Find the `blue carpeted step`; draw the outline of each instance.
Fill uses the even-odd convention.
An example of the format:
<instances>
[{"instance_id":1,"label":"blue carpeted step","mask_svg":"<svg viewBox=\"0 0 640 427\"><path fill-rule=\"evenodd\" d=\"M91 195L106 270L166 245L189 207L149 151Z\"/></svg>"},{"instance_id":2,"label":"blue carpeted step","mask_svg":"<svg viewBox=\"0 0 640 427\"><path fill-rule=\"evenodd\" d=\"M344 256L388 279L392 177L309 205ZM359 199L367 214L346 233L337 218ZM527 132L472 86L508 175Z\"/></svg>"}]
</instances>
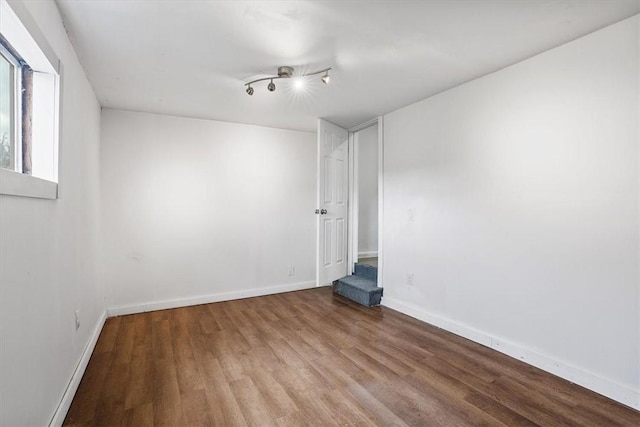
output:
<instances>
[{"instance_id":1,"label":"blue carpeted step","mask_svg":"<svg viewBox=\"0 0 640 427\"><path fill-rule=\"evenodd\" d=\"M333 283L333 290L334 292L361 304L370 307L379 305L382 297L383 289L376 286L376 282L359 276L346 276Z\"/></svg>"},{"instance_id":2,"label":"blue carpeted step","mask_svg":"<svg viewBox=\"0 0 640 427\"><path fill-rule=\"evenodd\" d=\"M355 265L355 275L366 279L371 280L377 284L377 267L372 266L367 264L357 263Z\"/></svg>"}]
</instances>

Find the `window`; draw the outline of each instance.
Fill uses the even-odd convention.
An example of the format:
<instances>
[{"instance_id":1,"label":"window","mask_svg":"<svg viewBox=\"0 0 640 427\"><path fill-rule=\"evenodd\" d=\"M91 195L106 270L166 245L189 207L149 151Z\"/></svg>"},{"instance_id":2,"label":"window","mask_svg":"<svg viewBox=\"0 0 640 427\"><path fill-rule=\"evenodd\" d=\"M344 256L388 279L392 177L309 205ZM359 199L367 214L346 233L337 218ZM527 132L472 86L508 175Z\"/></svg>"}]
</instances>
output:
<instances>
[{"instance_id":1,"label":"window","mask_svg":"<svg viewBox=\"0 0 640 427\"><path fill-rule=\"evenodd\" d=\"M16 55L6 40L0 35L0 168L7 169L31 175L31 121L32 70L26 63Z\"/></svg>"},{"instance_id":2,"label":"window","mask_svg":"<svg viewBox=\"0 0 640 427\"><path fill-rule=\"evenodd\" d=\"M15 112L14 97L15 89L14 83L16 71L13 62L0 49L0 167L7 169L15 170L15 159L17 155L15 148L16 145L14 132Z\"/></svg>"},{"instance_id":3,"label":"window","mask_svg":"<svg viewBox=\"0 0 640 427\"><path fill-rule=\"evenodd\" d=\"M5 0L0 0L0 82L0 194L44 198L57 198L57 170L59 119L60 62L24 5L18 2L9 3Z\"/></svg>"}]
</instances>

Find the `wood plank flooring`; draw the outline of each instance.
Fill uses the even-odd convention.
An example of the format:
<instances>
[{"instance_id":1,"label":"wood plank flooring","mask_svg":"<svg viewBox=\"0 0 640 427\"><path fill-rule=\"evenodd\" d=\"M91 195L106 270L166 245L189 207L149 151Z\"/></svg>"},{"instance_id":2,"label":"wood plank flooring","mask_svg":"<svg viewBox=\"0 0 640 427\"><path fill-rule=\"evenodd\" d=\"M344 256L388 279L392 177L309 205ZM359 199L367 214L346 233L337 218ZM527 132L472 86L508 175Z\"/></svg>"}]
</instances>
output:
<instances>
[{"instance_id":1,"label":"wood plank flooring","mask_svg":"<svg viewBox=\"0 0 640 427\"><path fill-rule=\"evenodd\" d=\"M118 317L108 318L65 421L66 426L102 425L233 426L374 425L393 426L538 425L615 426L640 426L640 413L580 387L480 345L385 308L366 309L331 293L330 287L304 291Z\"/></svg>"}]
</instances>

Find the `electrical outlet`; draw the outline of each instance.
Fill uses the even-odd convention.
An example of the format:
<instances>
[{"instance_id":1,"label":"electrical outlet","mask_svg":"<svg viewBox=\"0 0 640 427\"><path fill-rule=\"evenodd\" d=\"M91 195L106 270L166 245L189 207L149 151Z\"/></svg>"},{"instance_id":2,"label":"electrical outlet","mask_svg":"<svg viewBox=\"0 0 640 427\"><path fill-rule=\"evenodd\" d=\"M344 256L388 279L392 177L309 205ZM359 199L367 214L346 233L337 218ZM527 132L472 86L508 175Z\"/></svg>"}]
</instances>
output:
<instances>
[{"instance_id":1,"label":"electrical outlet","mask_svg":"<svg viewBox=\"0 0 640 427\"><path fill-rule=\"evenodd\" d=\"M412 273L407 273L407 285L409 286L413 286L414 284L414 274Z\"/></svg>"},{"instance_id":2,"label":"electrical outlet","mask_svg":"<svg viewBox=\"0 0 640 427\"><path fill-rule=\"evenodd\" d=\"M288 272L288 276L294 276L295 274L295 267L294 265L290 265L289 268Z\"/></svg>"},{"instance_id":3,"label":"electrical outlet","mask_svg":"<svg viewBox=\"0 0 640 427\"><path fill-rule=\"evenodd\" d=\"M80 310L75 310L74 314L75 316L75 328L77 331L80 327Z\"/></svg>"}]
</instances>

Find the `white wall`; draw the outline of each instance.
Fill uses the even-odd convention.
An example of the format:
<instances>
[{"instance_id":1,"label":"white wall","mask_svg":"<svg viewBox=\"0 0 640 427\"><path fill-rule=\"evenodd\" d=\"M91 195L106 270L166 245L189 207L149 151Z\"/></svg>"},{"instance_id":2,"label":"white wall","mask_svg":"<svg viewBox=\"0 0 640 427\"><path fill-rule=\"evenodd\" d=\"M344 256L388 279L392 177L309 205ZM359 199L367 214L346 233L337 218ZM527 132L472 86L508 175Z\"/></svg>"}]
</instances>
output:
<instances>
[{"instance_id":1,"label":"white wall","mask_svg":"<svg viewBox=\"0 0 640 427\"><path fill-rule=\"evenodd\" d=\"M60 141L59 200L48 200L0 195L0 425L15 426L47 425L59 404L79 360L96 327L100 326L104 312L102 294L97 282L97 266L99 195L99 142L100 108L68 39L55 3L51 1L23 2L64 65L62 100L62 133ZM81 328L75 331L74 312L80 310Z\"/></svg>"},{"instance_id":2,"label":"white wall","mask_svg":"<svg viewBox=\"0 0 640 427\"><path fill-rule=\"evenodd\" d=\"M639 20L637 16L532 58L384 116L385 147L384 178L385 304L480 341L640 409L639 228L638 122ZM415 286L407 286L407 273L414 273ZM415 221L408 220L411 209L415 210Z\"/></svg>"},{"instance_id":3,"label":"white wall","mask_svg":"<svg viewBox=\"0 0 640 427\"><path fill-rule=\"evenodd\" d=\"M377 253L378 247L378 128L376 124L360 131L356 134L358 146L358 254L365 254Z\"/></svg>"},{"instance_id":4,"label":"white wall","mask_svg":"<svg viewBox=\"0 0 640 427\"><path fill-rule=\"evenodd\" d=\"M102 115L101 165L104 279L108 306L118 313L238 297L315 286L315 134L254 126L104 109ZM295 275L289 275L289 266L295 266Z\"/></svg>"}]
</instances>

